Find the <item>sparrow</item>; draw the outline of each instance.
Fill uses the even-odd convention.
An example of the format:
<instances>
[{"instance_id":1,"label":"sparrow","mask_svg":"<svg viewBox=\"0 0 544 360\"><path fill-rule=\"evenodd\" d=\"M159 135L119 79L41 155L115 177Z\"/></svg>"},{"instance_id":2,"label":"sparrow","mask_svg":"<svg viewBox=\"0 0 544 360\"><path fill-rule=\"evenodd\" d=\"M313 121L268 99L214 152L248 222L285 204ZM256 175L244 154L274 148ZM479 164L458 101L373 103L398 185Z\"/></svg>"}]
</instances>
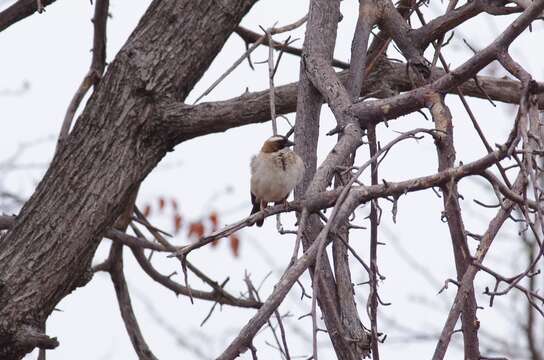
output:
<instances>
[{"instance_id":1,"label":"sparrow","mask_svg":"<svg viewBox=\"0 0 544 360\"><path fill-rule=\"evenodd\" d=\"M302 179L304 171L304 164L301 158L289 148L295 144L285 137L280 135L275 135L265 141L257 155L253 156L250 163L251 173L250 190L253 207L250 215L255 213L267 207L269 202L280 203L285 203L290 193L294 188ZM263 223L263 218L255 223L260 227Z\"/></svg>"}]
</instances>

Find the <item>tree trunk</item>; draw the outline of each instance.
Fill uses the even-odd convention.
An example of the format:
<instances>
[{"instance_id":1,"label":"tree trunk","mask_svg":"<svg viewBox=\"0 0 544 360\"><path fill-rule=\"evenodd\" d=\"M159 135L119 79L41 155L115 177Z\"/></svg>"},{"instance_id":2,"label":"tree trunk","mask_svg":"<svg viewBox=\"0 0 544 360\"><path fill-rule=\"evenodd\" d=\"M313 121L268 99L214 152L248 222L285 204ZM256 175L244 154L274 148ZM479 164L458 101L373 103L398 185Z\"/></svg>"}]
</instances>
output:
<instances>
[{"instance_id":1,"label":"tree trunk","mask_svg":"<svg viewBox=\"0 0 544 360\"><path fill-rule=\"evenodd\" d=\"M0 242L0 359L19 359L35 347L51 348L57 345L56 340L48 338L41 330L46 319L59 301L76 288L85 284L91 277L90 264L104 231L112 224L123 209L122 205L131 193L160 160L183 136L160 133L161 101L183 100L211 63L232 31L256 0L233 0L220 2L211 0L155 0L113 62L83 111L68 139L59 150L35 192L19 214L13 227Z\"/></svg>"}]
</instances>

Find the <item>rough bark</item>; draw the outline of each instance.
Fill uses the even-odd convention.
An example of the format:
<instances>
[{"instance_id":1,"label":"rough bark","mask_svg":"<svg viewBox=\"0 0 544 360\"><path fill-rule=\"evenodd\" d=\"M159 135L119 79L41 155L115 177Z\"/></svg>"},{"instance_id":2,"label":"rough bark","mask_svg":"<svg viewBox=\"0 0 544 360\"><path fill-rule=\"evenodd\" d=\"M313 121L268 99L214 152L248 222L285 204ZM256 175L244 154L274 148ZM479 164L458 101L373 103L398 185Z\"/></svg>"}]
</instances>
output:
<instances>
[{"instance_id":1,"label":"rough bark","mask_svg":"<svg viewBox=\"0 0 544 360\"><path fill-rule=\"evenodd\" d=\"M155 0L99 84L70 136L61 145L48 171L32 197L25 205L8 233L0 242L0 359L17 359L36 346L45 349L54 348L58 342L44 334L45 320L57 303L66 295L89 280L89 265L100 239L108 230L132 192L164 155L178 143L195 137L269 119L269 103L265 93L255 93L227 101L187 106L182 101L207 68L241 18L256 0ZM381 62L366 79L361 69L364 58L355 58L352 75L357 86L365 79L364 92L389 99L354 102L361 89L349 94L331 65L339 1L314 0L311 7L301 72L301 83L276 89L278 113L292 112L298 104L296 138L298 151L304 156L308 170L297 194L323 195L338 169L361 144L362 129L427 106L433 95L458 91L457 86L470 95L481 97L487 96L470 79L505 50L544 8L544 1L538 0L491 44L450 74L430 74L430 83L415 90L404 65ZM343 283L335 282L329 263L321 255L333 227L338 229L359 204L385 194L397 195L430 187L430 182L443 188L447 198L446 211L454 239L464 253L459 256L461 287L438 344L435 359L442 359L461 309L473 311L469 318L475 320L472 287L477 263L470 264L456 192L449 184L468 174L479 173L507 155L502 148L473 164L454 169L454 144L448 143L445 149L438 174L405 182L377 184L377 177L373 177L373 185L353 190L334 207L339 214L323 228L316 216L310 217L303 241L307 252L288 269L270 297L220 358L232 359L250 346L256 333L269 318L302 272L313 265L316 257L321 264L310 272L320 275L316 292L337 355L341 358L357 358L364 354L365 339L356 335L364 333L351 297L341 297L351 289L345 249L337 245L336 275L342 277ZM425 62L419 51L465 20L505 3L499 0L474 0L414 31L409 28L388 0L382 0L389 17L379 23L396 41L413 69L419 70ZM318 170L316 157L321 103L325 98L339 122L340 139ZM519 82L489 78L490 88L484 87L491 98L517 103L521 95ZM0 31L36 10L41 2L21 0L0 14ZM480 264L496 232L520 196L515 188L499 189L512 200L508 212L500 215L483 239L477 260ZM125 320L132 321L126 296L122 300ZM122 277L114 279L120 294L126 292ZM114 245L119 250L113 257L121 270L120 245ZM141 337L132 325L128 329L132 337ZM148 269L151 277L163 276ZM147 352L135 342L136 351ZM443 128L451 134L451 122ZM472 353L477 355L477 337ZM544 86L534 83L541 93ZM0 227L7 223L0 218Z\"/></svg>"},{"instance_id":2,"label":"rough bark","mask_svg":"<svg viewBox=\"0 0 544 360\"><path fill-rule=\"evenodd\" d=\"M185 105L175 101L164 101L160 105L163 116L162 126L165 132L181 141L211 133L222 132L232 128L252 124L270 121L269 92L265 90L246 94L229 100L210 102L194 105ZM365 79L365 84L360 95L365 96L370 94L378 98L386 98L412 89L413 86L407 73L405 64L383 61L373 67L371 72ZM488 97L493 100L513 104L518 104L521 92L521 85L519 81L495 78L487 76L477 76L479 87L474 80L469 80L460 85L460 89L468 96L484 99ZM298 82L275 87L276 114L285 114L295 112L297 108L298 96ZM407 105L417 108L425 106L423 96L421 103L413 102L407 96L406 101ZM348 71L342 71L337 73L340 80L346 85L348 80ZM441 69L435 69L432 75L432 79L437 79L447 74ZM307 169L311 169L317 160L305 160ZM544 95L539 95L539 107L544 110ZM457 93L454 85L440 91ZM400 111L392 115L388 115L387 119L393 119L401 114ZM384 117L380 114L375 117L375 121L383 121ZM305 177L300 187L312 178ZM303 145L298 141L297 148ZM311 136L308 132L301 133ZM364 113L370 113L366 108ZM379 109L380 105L372 108ZM315 131L310 129L304 129L308 131Z\"/></svg>"},{"instance_id":3,"label":"rough bark","mask_svg":"<svg viewBox=\"0 0 544 360\"><path fill-rule=\"evenodd\" d=\"M457 182L451 182L440 187L443 195L444 210L443 215L447 221L452 244L458 281L461 281L472 259L467 242L466 232L461 212ZM453 137L453 127L452 116L441 95L436 94L432 101L431 112L438 134L435 139L438 158L438 170L442 171L454 167L456 155ZM465 359L480 359L478 332L479 324L477 318L477 304L473 287L471 287L462 314L462 326L465 354Z\"/></svg>"},{"instance_id":4,"label":"rough bark","mask_svg":"<svg viewBox=\"0 0 544 360\"><path fill-rule=\"evenodd\" d=\"M232 0L223 6L212 0L193 1L189 0L154 0L126 43L110 66L65 143L59 150L35 192L20 212L13 227L1 241L0 260L0 359L18 359L37 346L44 347L53 345L43 334L37 336L46 318L61 299L90 279L89 266L97 246L104 232L122 211L122 205L135 188L175 144L172 138L164 137L155 131L158 118L156 103L161 98L183 100L210 64L242 17L256 0Z\"/></svg>"},{"instance_id":5,"label":"rough bark","mask_svg":"<svg viewBox=\"0 0 544 360\"><path fill-rule=\"evenodd\" d=\"M312 1L310 6L308 23L305 38L301 63L297 100L297 111L295 131L295 149L301 156L304 161L306 170L302 181L297 187L295 193L295 199L302 198L312 183L317 167L317 150L319 134L320 113L323 99L320 93L314 86L307 73L307 65L305 60L307 56L319 56L332 63L338 21L340 17L340 1ZM326 253L320 261L319 269L315 269L315 264L311 265L309 271L313 281L315 280L314 273L319 270L320 274L318 282L319 290L317 298L329 336L339 359L355 359L359 358L355 348L346 341L348 332L344 329L340 315L340 306L335 279ZM311 214L303 230L302 241L304 250L308 250L323 228L317 215ZM356 320L360 323L355 312Z\"/></svg>"}]
</instances>

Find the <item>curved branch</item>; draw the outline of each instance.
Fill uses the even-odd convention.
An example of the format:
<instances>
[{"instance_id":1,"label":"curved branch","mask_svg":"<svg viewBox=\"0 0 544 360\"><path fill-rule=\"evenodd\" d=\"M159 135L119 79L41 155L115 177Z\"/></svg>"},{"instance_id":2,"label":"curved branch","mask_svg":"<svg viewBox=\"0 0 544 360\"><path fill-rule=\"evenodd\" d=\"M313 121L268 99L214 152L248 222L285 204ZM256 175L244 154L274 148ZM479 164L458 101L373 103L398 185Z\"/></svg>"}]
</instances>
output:
<instances>
[{"instance_id":1,"label":"curved branch","mask_svg":"<svg viewBox=\"0 0 544 360\"><path fill-rule=\"evenodd\" d=\"M63 144L67 137L72 123L73 118L81 102L92 85L96 86L99 82L105 69L106 63L106 32L109 4L109 0L96 0L93 22L94 33L93 40L92 59L90 67L82 82L78 88L71 101L66 112L61 128L57 144L57 148Z\"/></svg>"},{"instance_id":2,"label":"curved branch","mask_svg":"<svg viewBox=\"0 0 544 360\"><path fill-rule=\"evenodd\" d=\"M111 248L109 258L110 262L109 267L109 271L115 290L120 310L127 332L137 355L140 360L158 360L149 348L142 334L133 310L128 288L123 271L123 261L122 254L123 246L119 243L114 243Z\"/></svg>"},{"instance_id":3,"label":"curved branch","mask_svg":"<svg viewBox=\"0 0 544 360\"><path fill-rule=\"evenodd\" d=\"M152 279L171 290L176 294L180 294L204 300L214 301L220 304L228 305L246 308L258 308L262 305L259 301L239 299L231 296L227 296L223 293L219 293L216 291L207 292L186 287L170 279L170 277L163 275L157 271L147 259L144 254L142 249L133 247L131 249L134 256L141 267Z\"/></svg>"}]
</instances>

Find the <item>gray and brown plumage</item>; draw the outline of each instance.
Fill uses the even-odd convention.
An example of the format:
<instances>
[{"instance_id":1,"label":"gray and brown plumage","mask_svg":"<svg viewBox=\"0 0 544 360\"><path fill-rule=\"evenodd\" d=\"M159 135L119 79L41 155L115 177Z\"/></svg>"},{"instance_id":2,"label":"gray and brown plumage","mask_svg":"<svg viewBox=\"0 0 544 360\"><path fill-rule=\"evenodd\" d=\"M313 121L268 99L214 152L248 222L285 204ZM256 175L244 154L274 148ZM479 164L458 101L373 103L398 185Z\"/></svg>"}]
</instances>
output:
<instances>
[{"instance_id":1,"label":"gray and brown plumage","mask_svg":"<svg viewBox=\"0 0 544 360\"><path fill-rule=\"evenodd\" d=\"M251 198L253 206L251 215L265 208L269 202L279 203L285 202L289 194L302 179L304 170L304 165L302 159L293 151L289 148L295 144L283 136L277 135L271 137L265 141L259 153L251 159ZM263 220L256 221L257 226L262 226Z\"/></svg>"}]
</instances>

